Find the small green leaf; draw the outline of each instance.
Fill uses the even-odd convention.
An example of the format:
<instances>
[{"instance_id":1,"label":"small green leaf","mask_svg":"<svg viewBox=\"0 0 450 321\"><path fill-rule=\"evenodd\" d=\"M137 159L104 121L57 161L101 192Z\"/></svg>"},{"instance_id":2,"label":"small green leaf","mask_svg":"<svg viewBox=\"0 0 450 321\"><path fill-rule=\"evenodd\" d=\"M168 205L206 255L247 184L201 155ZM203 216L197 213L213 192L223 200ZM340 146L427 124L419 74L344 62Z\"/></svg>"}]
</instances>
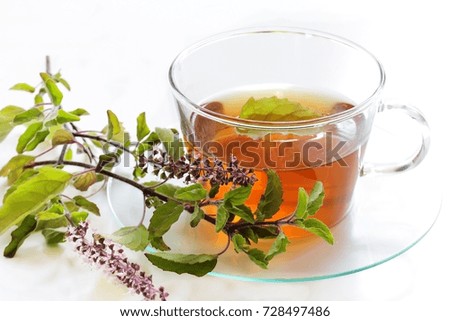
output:
<instances>
[{"instance_id":1,"label":"small green leaf","mask_svg":"<svg viewBox=\"0 0 450 321\"><path fill-rule=\"evenodd\" d=\"M232 238L232 242L234 246L234 249L237 253L242 252L247 252L249 248L249 247L245 239L242 235L238 234L234 234Z\"/></svg>"},{"instance_id":2,"label":"small green leaf","mask_svg":"<svg viewBox=\"0 0 450 321\"><path fill-rule=\"evenodd\" d=\"M48 210L43 212L39 212L36 216L37 220L37 225L36 229L37 231L50 228L55 228L64 227L68 225L67 220L65 216L61 213L54 212L50 209Z\"/></svg>"},{"instance_id":3,"label":"small green leaf","mask_svg":"<svg viewBox=\"0 0 450 321\"><path fill-rule=\"evenodd\" d=\"M10 88L10 90L14 90L25 91L30 93L34 93L35 89L34 87L28 84L24 83L18 83L16 84Z\"/></svg>"},{"instance_id":4,"label":"small green leaf","mask_svg":"<svg viewBox=\"0 0 450 321\"><path fill-rule=\"evenodd\" d=\"M179 218L185 207L173 201L169 201L155 209L151 218L148 230L149 230L151 238L163 236Z\"/></svg>"},{"instance_id":5,"label":"small green leaf","mask_svg":"<svg viewBox=\"0 0 450 321\"><path fill-rule=\"evenodd\" d=\"M69 161L71 161L73 158L73 152L71 148L67 148L66 152L64 156L64 160Z\"/></svg>"},{"instance_id":6,"label":"small green leaf","mask_svg":"<svg viewBox=\"0 0 450 321\"><path fill-rule=\"evenodd\" d=\"M216 221L215 226L215 231L218 232L222 230L225 226L229 218L229 213L227 209L222 205L220 205L217 209Z\"/></svg>"},{"instance_id":7,"label":"small green leaf","mask_svg":"<svg viewBox=\"0 0 450 321\"><path fill-rule=\"evenodd\" d=\"M71 89L70 84L63 78L59 78L58 80L69 92Z\"/></svg>"},{"instance_id":8,"label":"small green leaf","mask_svg":"<svg viewBox=\"0 0 450 321\"><path fill-rule=\"evenodd\" d=\"M254 243L258 243L259 239L272 239L276 238L279 233L278 228L275 226L262 226L254 225L243 229L239 229L240 234L245 238L250 240L254 242Z\"/></svg>"},{"instance_id":9,"label":"small green leaf","mask_svg":"<svg viewBox=\"0 0 450 321\"><path fill-rule=\"evenodd\" d=\"M110 110L107 111L108 121L107 136L108 140L112 139L113 137L114 136L120 134L122 130L122 127L115 113Z\"/></svg>"},{"instance_id":10,"label":"small green leaf","mask_svg":"<svg viewBox=\"0 0 450 321\"><path fill-rule=\"evenodd\" d=\"M194 183L196 184L192 184L185 187L180 188L175 192L174 197L180 200L185 201L199 201L206 198L207 194L207 190L200 184L198 183Z\"/></svg>"},{"instance_id":11,"label":"small green leaf","mask_svg":"<svg viewBox=\"0 0 450 321\"><path fill-rule=\"evenodd\" d=\"M319 220L314 218L310 218L303 221L299 220L295 220L295 224L300 227L307 231L308 231L320 237L330 244L334 244L334 238L330 230L326 224Z\"/></svg>"},{"instance_id":12,"label":"small green leaf","mask_svg":"<svg viewBox=\"0 0 450 321\"><path fill-rule=\"evenodd\" d=\"M27 144L24 151L32 151L40 144L45 141L45 140L50 133L51 132L47 129L43 129L45 130L38 131L32 141Z\"/></svg>"},{"instance_id":13,"label":"small green leaf","mask_svg":"<svg viewBox=\"0 0 450 321\"><path fill-rule=\"evenodd\" d=\"M85 198L85 197L79 195L72 198L74 199L76 205L94 214L99 216L100 215L100 211L97 205L94 203Z\"/></svg>"},{"instance_id":14,"label":"small green leaf","mask_svg":"<svg viewBox=\"0 0 450 321\"><path fill-rule=\"evenodd\" d=\"M217 263L217 255L210 255L204 254L196 255L192 254L186 255L187 254L164 253L156 253L152 254L145 254L148 260L154 265L165 271L169 271L174 272L178 274L188 273L199 277L204 275L212 271L215 267Z\"/></svg>"},{"instance_id":15,"label":"small green leaf","mask_svg":"<svg viewBox=\"0 0 450 321\"><path fill-rule=\"evenodd\" d=\"M254 248L253 249L249 249L246 253L250 259L251 260L256 264L259 266L264 269L267 269L268 265L268 261L264 252L258 249Z\"/></svg>"},{"instance_id":16,"label":"small green leaf","mask_svg":"<svg viewBox=\"0 0 450 321\"><path fill-rule=\"evenodd\" d=\"M20 113L16 114L13 120L13 123L17 125L27 123L27 122L40 119L43 115L41 111L37 108L34 108L34 107Z\"/></svg>"},{"instance_id":17,"label":"small green leaf","mask_svg":"<svg viewBox=\"0 0 450 321\"><path fill-rule=\"evenodd\" d=\"M75 211L70 214L72 220L74 224L78 225L81 222L85 222L89 215L88 212L82 211Z\"/></svg>"},{"instance_id":18,"label":"small green leaf","mask_svg":"<svg viewBox=\"0 0 450 321\"><path fill-rule=\"evenodd\" d=\"M252 226L251 228L253 232L258 238L265 239L271 239L276 238L279 232L276 226Z\"/></svg>"},{"instance_id":19,"label":"small green leaf","mask_svg":"<svg viewBox=\"0 0 450 321\"><path fill-rule=\"evenodd\" d=\"M74 141L74 137L72 133L69 131L65 129L59 129L55 131L52 138L52 146L62 145L71 143Z\"/></svg>"},{"instance_id":20,"label":"small green leaf","mask_svg":"<svg viewBox=\"0 0 450 321\"><path fill-rule=\"evenodd\" d=\"M16 253L19 248L23 243L28 236L35 230L37 223L35 219L32 215L27 215L21 223L11 234L11 240L4 250L3 256L10 258L14 257Z\"/></svg>"},{"instance_id":21,"label":"small green leaf","mask_svg":"<svg viewBox=\"0 0 450 321\"><path fill-rule=\"evenodd\" d=\"M163 144L167 152L174 160L178 160L180 157L183 151L183 144L179 137L178 133L175 130L166 128L162 128L156 127L155 131L158 136L160 140Z\"/></svg>"},{"instance_id":22,"label":"small green leaf","mask_svg":"<svg viewBox=\"0 0 450 321\"><path fill-rule=\"evenodd\" d=\"M56 244L65 242L66 234L65 232L59 231L52 229L44 229L43 231L42 229L42 233L45 238L48 245L56 245Z\"/></svg>"},{"instance_id":23,"label":"small green leaf","mask_svg":"<svg viewBox=\"0 0 450 321\"><path fill-rule=\"evenodd\" d=\"M150 243L153 248L160 251L169 251L170 249L170 248L164 241L162 237L155 237L150 240Z\"/></svg>"},{"instance_id":24,"label":"small green leaf","mask_svg":"<svg viewBox=\"0 0 450 321\"><path fill-rule=\"evenodd\" d=\"M13 121L16 116L17 115L25 111L23 109L19 107L10 105L11 106L7 106L0 110L0 142L2 142L8 135L14 127Z\"/></svg>"},{"instance_id":25,"label":"small green leaf","mask_svg":"<svg viewBox=\"0 0 450 321\"><path fill-rule=\"evenodd\" d=\"M40 73L40 75L44 83L44 86L53 104L53 105L58 106L60 105L63 98L63 94L62 93L59 89L56 83L49 74L45 73Z\"/></svg>"},{"instance_id":26,"label":"small green leaf","mask_svg":"<svg viewBox=\"0 0 450 321\"><path fill-rule=\"evenodd\" d=\"M309 198L307 193L304 188L299 188L298 191L298 197L297 206L294 213L295 213L296 218L301 219L303 219L306 215L307 217L307 210L308 200Z\"/></svg>"},{"instance_id":27,"label":"small green leaf","mask_svg":"<svg viewBox=\"0 0 450 321\"><path fill-rule=\"evenodd\" d=\"M44 103L44 102L43 98L41 94L36 94L34 97L34 101L35 105L39 105Z\"/></svg>"},{"instance_id":28,"label":"small green leaf","mask_svg":"<svg viewBox=\"0 0 450 321\"><path fill-rule=\"evenodd\" d=\"M97 176L95 172L96 171L89 171L75 177L74 179L73 186L77 189L81 191L87 191L89 188L91 186L97 182Z\"/></svg>"},{"instance_id":29,"label":"small green leaf","mask_svg":"<svg viewBox=\"0 0 450 321\"><path fill-rule=\"evenodd\" d=\"M307 212L309 216L313 215L319 210L323 203L324 196L325 196L322 182L318 181L319 182L316 182L309 196L309 198L307 208Z\"/></svg>"},{"instance_id":30,"label":"small green leaf","mask_svg":"<svg viewBox=\"0 0 450 321\"><path fill-rule=\"evenodd\" d=\"M181 187L169 183L165 183L155 188L155 191L159 194L169 197L175 197L175 194L177 190L181 188ZM144 183L145 186L150 187L154 186L160 183L161 182L156 181L152 181L150 182Z\"/></svg>"},{"instance_id":31,"label":"small green leaf","mask_svg":"<svg viewBox=\"0 0 450 321\"><path fill-rule=\"evenodd\" d=\"M80 118L78 115L67 112L62 109L59 109L57 113L56 120L57 124L63 124L71 122L76 122L80 120Z\"/></svg>"},{"instance_id":32,"label":"small green leaf","mask_svg":"<svg viewBox=\"0 0 450 321\"><path fill-rule=\"evenodd\" d=\"M148 246L149 242L149 233L147 229L142 225L129 227L124 227L117 231L113 233L110 237L112 241L119 243L127 247L132 250L137 251L142 251Z\"/></svg>"},{"instance_id":33,"label":"small green leaf","mask_svg":"<svg viewBox=\"0 0 450 321\"><path fill-rule=\"evenodd\" d=\"M232 190L228 191L224 196L224 202L228 202L233 205L235 206L244 204L250 195L252 187L253 186L247 185L249 186L241 186Z\"/></svg>"},{"instance_id":34,"label":"small green leaf","mask_svg":"<svg viewBox=\"0 0 450 321\"><path fill-rule=\"evenodd\" d=\"M280 232L277 237L273 243L266 256L266 260L269 261L275 256L282 253L286 252L286 248L289 243L290 243L288 239L284 233Z\"/></svg>"},{"instance_id":35,"label":"small green leaf","mask_svg":"<svg viewBox=\"0 0 450 321\"><path fill-rule=\"evenodd\" d=\"M233 205L230 206L228 201L225 201L225 206L229 212L238 216L248 223L254 223L255 221L251 209L245 205L244 204L238 205L233 206Z\"/></svg>"},{"instance_id":36,"label":"small green leaf","mask_svg":"<svg viewBox=\"0 0 450 321\"><path fill-rule=\"evenodd\" d=\"M196 227L205 216L205 214L203 210L197 205L199 204L195 204L194 211L192 214L192 216L190 222L190 226L192 227Z\"/></svg>"},{"instance_id":37,"label":"small green leaf","mask_svg":"<svg viewBox=\"0 0 450 321\"><path fill-rule=\"evenodd\" d=\"M219 184L216 184L212 185L209 191L208 196L210 198L214 198L218 193L220 189L220 185Z\"/></svg>"},{"instance_id":38,"label":"small green leaf","mask_svg":"<svg viewBox=\"0 0 450 321\"><path fill-rule=\"evenodd\" d=\"M18 142L16 148L17 153L21 154L22 153L23 153L28 144L32 141L35 136L36 136L37 132L41 130L43 126L43 122L39 122L29 125L28 127L23 134L19 137Z\"/></svg>"},{"instance_id":39,"label":"small green leaf","mask_svg":"<svg viewBox=\"0 0 450 321\"><path fill-rule=\"evenodd\" d=\"M76 109L69 112L69 113L73 115L80 116L89 115L89 112L86 110L82 108L78 108Z\"/></svg>"},{"instance_id":40,"label":"small green leaf","mask_svg":"<svg viewBox=\"0 0 450 321\"><path fill-rule=\"evenodd\" d=\"M286 98L279 98L275 96L264 98L256 100L253 97L249 98L242 108L239 118L263 121L292 121L305 120L320 117L320 114L308 108L304 107L299 103L290 101Z\"/></svg>"},{"instance_id":41,"label":"small green leaf","mask_svg":"<svg viewBox=\"0 0 450 321\"><path fill-rule=\"evenodd\" d=\"M145 112L144 112L140 114L137 119L137 135L138 141L140 141L144 139L150 132L150 130L148 126L146 121L146 117Z\"/></svg>"},{"instance_id":42,"label":"small green leaf","mask_svg":"<svg viewBox=\"0 0 450 321\"><path fill-rule=\"evenodd\" d=\"M50 200L64 190L72 176L71 174L56 168L50 167L40 167L39 173L30 178L16 188L7 198L0 209L0 234L11 226L19 221L29 214L35 212L41 208Z\"/></svg>"},{"instance_id":43,"label":"small green leaf","mask_svg":"<svg viewBox=\"0 0 450 321\"><path fill-rule=\"evenodd\" d=\"M279 177L274 170L267 170L266 173L268 179L265 191L261 198L256 211L257 221L263 221L266 219L272 218L274 214L278 212L283 201L283 192L281 182Z\"/></svg>"},{"instance_id":44,"label":"small green leaf","mask_svg":"<svg viewBox=\"0 0 450 321\"><path fill-rule=\"evenodd\" d=\"M23 167L28 164L35 160L35 156L25 155L16 155L9 160L7 164L3 166L3 167L0 171L0 176L6 177L7 175L8 179L8 183L11 184L13 183L19 178L23 171Z\"/></svg>"}]
</instances>

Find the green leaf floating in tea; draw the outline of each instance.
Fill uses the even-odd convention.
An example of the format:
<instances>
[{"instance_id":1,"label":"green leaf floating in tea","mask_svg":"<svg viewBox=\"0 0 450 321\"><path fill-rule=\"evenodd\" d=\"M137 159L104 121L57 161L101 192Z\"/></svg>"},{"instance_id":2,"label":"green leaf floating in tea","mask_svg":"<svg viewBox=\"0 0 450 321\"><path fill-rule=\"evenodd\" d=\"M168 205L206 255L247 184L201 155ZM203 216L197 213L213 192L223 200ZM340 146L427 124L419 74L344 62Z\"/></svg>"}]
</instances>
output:
<instances>
[{"instance_id":1,"label":"green leaf floating in tea","mask_svg":"<svg viewBox=\"0 0 450 321\"><path fill-rule=\"evenodd\" d=\"M248 101L243 105L239 118L262 121L293 121L313 119L321 116L321 115L310 109L301 105L300 103L291 101L286 98L279 98L275 96L267 98L256 99L252 97L248 99Z\"/></svg>"}]
</instances>

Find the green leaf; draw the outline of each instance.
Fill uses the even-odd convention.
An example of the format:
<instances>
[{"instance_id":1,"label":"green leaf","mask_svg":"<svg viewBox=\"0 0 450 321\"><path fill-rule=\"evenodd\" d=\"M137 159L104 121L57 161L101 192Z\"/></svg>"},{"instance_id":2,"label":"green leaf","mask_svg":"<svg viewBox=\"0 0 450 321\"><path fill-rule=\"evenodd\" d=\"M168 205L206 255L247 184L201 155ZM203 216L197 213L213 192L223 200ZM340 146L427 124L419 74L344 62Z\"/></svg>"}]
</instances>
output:
<instances>
[{"instance_id":1,"label":"green leaf","mask_svg":"<svg viewBox=\"0 0 450 321\"><path fill-rule=\"evenodd\" d=\"M2 142L8 135L14 127L13 121L16 115L20 114L25 110L19 107L10 105L11 106L7 106L0 110L0 142Z\"/></svg>"},{"instance_id":2,"label":"green leaf","mask_svg":"<svg viewBox=\"0 0 450 321\"><path fill-rule=\"evenodd\" d=\"M33 140L37 133L37 132L41 130L43 126L43 122L39 122L29 125L28 127L23 134L19 137L18 142L16 148L17 153L22 154L25 149L29 143Z\"/></svg>"},{"instance_id":3,"label":"green leaf","mask_svg":"<svg viewBox=\"0 0 450 321\"><path fill-rule=\"evenodd\" d=\"M120 134L122 130L122 127L115 113L110 110L108 110L107 113L108 119L107 136L108 140L109 140L113 138L113 136Z\"/></svg>"},{"instance_id":4,"label":"green leaf","mask_svg":"<svg viewBox=\"0 0 450 321\"><path fill-rule=\"evenodd\" d=\"M82 211L75 211L70 214L71 216L71 218L74 224L78 225L81 222L85 222L89 215L88 212Z\"/></svg>"},{"instance_id":5,"label":"green leaf","mask_svg":"<svg viewBox=\"0 0 450 321\"><path fill-rule=\"evenodd\" d=\"M40 144L45 141L45 140L50 133L51 132L47 129L43 129L45 130L38 131L32 141L27 144L24 151L32 151Z\"/></svg>"},{"instance_id":6,"label":"green leaf","mask_svg":"<svg viewBox=\"0 0 450 321\"><path fill-rule=\"evenodd\" d=\"M249 247L245 239L242 235L238 234L234 234L232 238L232 242L234 246L234 250L238 253L241 252L247 252L249 249Z\"/></svg>"},{"instance_id":7,"label":"green leaf","mask_svg":"<svg viewBox=\"0 0 450 321\"><path fill-rule=\"evenodd\" d=\"M94 203L85 198L85 197L79 195L72 198L74 199L76 205L94 214L99 216L100 215L100 211L97 205Z\"/></svg>"},{"instance_id":8,"label":"green leaf","mask_svg":"<svg viewBox=\"0 0 450 321\"><path fill-rule=\"evenodd\" d=\"M23 243L28 236L35 230L37 223L35 219L32 215L27 215L21 223L11 234L11 240L4 250L3 256L10 258L14 257L16 253L19 248Z\"/></svg>"},{"instance_id":9,"label":"green leaf","mask_svg":"<svg viewBox=\"0 0 450 321\"><path fill-rule=\"evenodd\" d=\"M3 167L0 171L0 176L6 177L7 175L8 179L8 183L11 184L13 183L19 178L23 171L23 167L28 164L35 160L35 156L25 155L16 155L9 160L7 164L3 166Z\"/></svg>"},{"instance_id":10,"label":"green leaf","mask_svg":"<svg viewBox=\"0 0 450 321\"><path fill-rule=\"evenodd\" d=\"M72 175L62 170L51 167L41 167L38 174L35 175L17 187L7 198L0 209L0 234L2 233L11 226L19 221L29 214L35 212L65 189Z\"/></svg>"},{"instance_id":11,"label":"green leaf","mask_svg":"<svg viewBox=\"0 0 450 321\"><path fill-rule=\"evenodd\" d=\"M37 220L37 224L36 231L51 228L55 228L64 227L68 225L67 220L63 213L54 212L50 209L48 210L43 212L39 212L36 216Z\"/></svg>"},{"instance_id":12,"label":"green leaf","mask_svg":"<svg viewBox=\"0 0 450 321\"><path fill-rule=\"evenodd\" d=\"M262 268L265 269L267 269L268 265L268 261L264 252L258 249L254 248L251 249L246 252L246 253L250 259L251 260L256 264Z\"/></svg>"},{"instance_id":13,"label":"green leaf","mask_svg":"<svg viewBox=\"0 0 450 321\"><path fill-rule=\"evenodd\" d=\"M44 103L44 101L42 95L38 93L38 95L37 93L34 97L34 101L35 105L39 105Z\"/></svg>"},{"instance_id":14,"label":"green leaf","mask_svg":"<svg viewBox=\"0 0 450 321\"><path fill-rule=\"evenodd\" d=\"M320 208L323 204L323 200L325 195L322 182L318 181L319 182L316 182L309 196L309 199L307 207L307 212L309 216L311 216L315 214Z\"/></svg>"},{"instance_id":15,"label":"green leaf","mask_svg":"<svg viewBox=\"0 0 450 321\"><path fill-rule=\"evenodd\" d=\"M227 209L222 205L220 205L217 209L216 222L215 227L215 231L218 232L222 230L226 224L229 218L229 213Z\"/></svg>"},{"instance_id":16,"label":"green leaf","mask_svg":"<svg viewBox=\"0 0 450 321\"><path fill-rule=\"evenodd\" d=\"M149 228L148 229L150 233L151 238L163 236L179 218L184 209L182 205L172 201L170 201L156 208L150 220Z\"/></svg>"},{"instance_id":17,"label":"green leaf","mask_svg":"<svg viewBox=\"0 0 450 321\"><path fill-rule=\"evenodd\" d=\"M210 255L204 254L196 255L192 254L186 255L187 254L164 253L156 253L152 254L145 254L148 260L154 265L165 271L169 271L174 272L178 274L188 273L199 277L204 275L212 271L215 267L217 263L217 255Z\"/></svg>"},{"instance_id":18,"label":"green leaf","mask_svg":"<svg viewBox=\"0 0 450 321\"><path fill-rule=\"evenodd\" d=\"M52 146L62 145L71 143L74 141L74 137L72 133L69 131L65 129L59 129L55 131L52 138Z\"/></svg>"},{"instance_id":19,"label":"green leaf","mask_svg":"<svg viewBox=\"0 0 450 321\"><path fill-rule=\"evenodd\" d=\"M63 78L59 78L58 81L59 82L69 91L71 90L70 84Z\"/></svg>"},{"instance_id":20,"label":"green leaf","mask_svg":"<svg viewBox=\"0 0 450 321\"><path fill-rule=\"evenodd\" d=\"M276 226L261 226L253 225L253 226L239 230L240 234L245 238L250 240L254 242L254 243L258 243L259 239L272 239L276 238L279 233L279 232Z\"/></svg>"},{"instance_id":21,"label":"green leaf","mask_svg":"<svg viewBox=\"0 0 450 321\"><path fill-rule=\"evenodd\" d=\"M16 114L13 120L13 123L17 125L27 123L27 122L40 119L43 115L41 111L37 108L34 108L34 107L20 113Z\"/></svg>"},{"instance_id":22,"label":"green leaf","mask_svg":"<svg viewBox=\"0 0 450 321\"><path fill-rule=\"evenodd\" d=\"M220 185L219 184L216 184L212 185L209 191L208 196L210 198L214 198L218 193L220 189Z\"/></svg>"},{"instance_id":23,"label":"green leaf","mask_svg":"<svg viewBox=\"0 0 450 321\"><path fill-rule=\"evenodd\" d=\"M286 248L289 243L290 243L288 239L284 233L280 232L277 237L273 243L266 256L266 260L269 261L275 256L282 253L286 252Z\"/></svg>"},{"instance_id":24,"label":"green leaf","mask_svg":"<svg viewBox=\"0 0 450 321\"><path fill-rule=\"evenodd\" d=\"M298 197L297 206L294 213L295 213L296 218L301 219L308 215L307 214L308 199L309 199L308 195L304 188L299 188L298 191Z\"/></svg>"},{"instance_id":25,"label":"green leaf","mask_svg":"<svg viewBox=\"0 0 450 321\"><path fill-rule=\"evenodd\" d=\"M163 144L167 153L175 160L179 159L183 151L183 144L179 137L178 133L172 129L155 127L155 131L158 136L160 140Z\"/></svg>"},{"instance_id":26,"label":"green leaf","mask_svg":"<svg viewBox=\"0 0 450 321\"><path fill-rule=\"evenodd\" d=\"M177 190L181 188L181 187L169 183L165 183L155 188L155 190L156 192L162 195L169 197L175 197L175 194ZM152 181L144 183L145 186L150 187L154 186L159 184L161 182L155 181Z\"/></svg>"},{"instance_id":27,"label":"green leaf","mask_svg":"<svg viewBox=\"0 0 450 321\"><path fill-rule=\"evenodd\" d=\"M40 73L41 78L44 82L44 86L50 98L53 105L58 106L60 105L63 98L63 94L62 93L59 89L56 83L49 74L45 73Z\"/></svg>"},{"instance_id":28,"label":"green leaf","mask_svg":"<svg viewBox=\"0 0 450 321\"><path fill-rule=\"evenodd\" d=\"M34 93L35 89L36 88L26 83L18 83L16 84L10 88L10 90L14 90L25 91L30 93Z\"/></svg>"},{"instance_id":29,"label":"green leaf","mask_svg":"<svg viewBox=\"0 0 450 321\"><path fill-rule=\"evenodd\" d=\"M74 187L78 190L83 191L87 191L89 188L91 186L97 182L97 176L95 172L96 171L89 171L75 177L73 184Z\"/></svg>"},{"instance_id":30,"label":"green leaf","mask_svg":"<svg viewBox=\"0 0 450 321\"><path fill-rule=\"evenodd\" d=\"M238 216L248 223L254 223L255 221L251 209L245 205L244 204L238 205L233 206L233 205L230 206L228 201L225 201L225 206L229 212Z\"/></svg>"},{"instance_id":31,"label":"green leaf","mask_svg":"<svg viewBox=\"0 0 450 321\"><path fill-rule=\"evenodd\" d=\"M274 214L278 212L283 201L283 192L281 182L279 177L274 170L267 170L266 173L268 179L265 191L260 200L256 211L257 221L263 221L266 219L272 218Z\"/></svg>"},{"instance_id":32,"label":"green leaf","mask_svg":"<svg viewBox=\"0 0 450 321\"><path fill-rule=\"evenodd\" d=\"M137 135L138 141L140 141L144 139L150 132L150 130L148 126L146 121L146 117L145 112L144 112L140 114L137 119Z\"/></svg>"},{"instance_id":33,"label":"green leaf","mask_svg":"<svg viewBox=\"0 0 450 321\"><path fill-rule=\"evenodd\" d=\"M69 112L69 113L73 115L80 116L89 115L89 112L86 110L82 108L78 108L76 109Z\"/></svg>"},{"instance_id":34,"label":"green leaf","mask_svg":"<svg viewBox=\"0 0 450 321\"><path fill-rule=\"evenodd\" d=\"M46 229L42 230L42 233L45 238L48 245L54 245L56 244L65 242L66 234L65 232L55 230L51 229Z\"/></svg>"},{"instance_id":35,"label":"green leaf","mask_svg":"<svg viewBox=\"0 0 450 321\"><path fill-rule=\"evenodd\" d=\"M190 226L192 227L196 227L205 216L205 214L203 210L197 205L199 204L195 204L194 211L192 214L190 222Z\"/></svg>"},{"instance_id":36,"label":"green leaf","mask_svg":"<svg viewBox=\"0 0 450 321\"><path fill-rule=\"evenodd\" d=\"M73 152L71 148L67 148L66 152L64 156L64 160L69 161L71 161L73 158Z\"/></svg>"},{"instance_id":37,"label":"green leaf","mask_svg":"<svg viewBox=\"0 0 450 321\"><path fill-rule=\"evenodd\" d=\"M63 124L71 122L76 122L80 120L80 118L78 115L67 112L62 109L59 109L57 113L56 120L57 124Z\"/></svg>"},{"instance_id":38,"label":"green leaf","mask_svg":"<svg viewBox=\"0 0 450 321\"><path fill-rule=\"evenodd\" d=\"M300 227L307 231L308 231L320 237L330 244L334 244L334 238L328 226L319 220L314 218L310 218L303 221L299 220L295 220L295 224Z\"/></svg>"},{"instance_id":39,"label":"green leaf","mask_svg":"<svg viewBox=\"0 0 450 321\"><path fill-rule=\"evenodd\" d=\"M110 237L112 241L119 243L127 247L132 250L137 251L142 251L148 246L149 242L149 232L142 224L138 226L124 227L117 231L113 233Z\"/></svg>"},{"instance_id":40,"label":"green leaf","mask_svg":"<svg viewBox=\"0 0 450 321\"><path fill-rule=\"evenodd\" d=\"M224 202L228 202L233 205L235 205L235 206L244 204L250 195L252 187L253 186L247 185L249 186L241 186L232 190L228 191L224 196Z\"/></svg>"},{"instance_id":41,"label":"green leaf","mask_svg":"<svg viewBox=\"0 0 450 321\"><path fill-rule=\"evenodd\" d=\"M155 237L150 240L150 243L153 248L157 250L164 251L169 251L170 249L170 248L164 241L162 237Z\"/></svg>"},{"instance_id":42,"label":"green leaf","mask_svg":"<svg viewBox=\"0 0 450 321\"><path fill-rule=\"evenodd\" d=\"M252 97L245 103L241 110L239 118L263 121L292 121L305 120L320 117L320 114L308 108L304 107L299 103L290 101L286 98L281 99L275 96L267 98L263 98L256 100Z\"/></svg>"},{"instance_id":43,"label":"green leaf","mask_svg":"<svg viewBox=\"0 0 450 321\"><path fill-rule=\"evenodd\" d=\"M192 184L185 187L180 188L175 192L174 197L180 200L185 201L199 201L206 198L207 194L207 190L200 184L198 183L194 183L196 184Z\"/></svg>"}]
</instances>

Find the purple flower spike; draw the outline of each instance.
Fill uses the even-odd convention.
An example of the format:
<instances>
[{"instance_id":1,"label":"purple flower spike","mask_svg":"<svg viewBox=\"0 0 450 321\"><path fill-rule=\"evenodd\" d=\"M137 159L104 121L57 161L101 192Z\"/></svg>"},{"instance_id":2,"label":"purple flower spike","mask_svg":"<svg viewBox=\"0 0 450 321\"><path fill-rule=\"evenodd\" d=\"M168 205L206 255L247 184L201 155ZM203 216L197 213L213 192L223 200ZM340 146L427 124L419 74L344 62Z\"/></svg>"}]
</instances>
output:
<instances>
[{"instance_id":1,"label":"purple flower spike","mask_svg":"<svg viewBox=\"0 0 450 321\"><path fill-rule=\"evenodd\" d=\"M76 251L88 259L90 263L100 268L109 274L113 276L130 289L136 293L142 295L147 300L155 300L158 296L161 300L165 301L168 295L165 291L163 287L156 288L153 283L152 276L148 276L141 270L139 265L128 261L123 249L117 244L97 234L92 234L91 237L87 237L89 226L88 222L82 222L77 226L69 228L67 235L69 242L73 243Z\"/></svg>"}]
</instances>

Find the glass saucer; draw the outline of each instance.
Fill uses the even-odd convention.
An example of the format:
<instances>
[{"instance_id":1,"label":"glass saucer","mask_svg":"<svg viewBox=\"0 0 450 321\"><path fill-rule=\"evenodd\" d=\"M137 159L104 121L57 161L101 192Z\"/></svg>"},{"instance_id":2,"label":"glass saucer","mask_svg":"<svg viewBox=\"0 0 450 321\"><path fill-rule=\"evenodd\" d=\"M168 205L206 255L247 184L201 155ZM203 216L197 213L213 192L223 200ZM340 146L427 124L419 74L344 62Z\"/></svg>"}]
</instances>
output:
<instances>
[{"instance_id":1,"label":"glass saucer","mask_svg":"<svg viewBox=\"0 0 450 321\"><path fill-rule=\"evenodd\" d=\"M332 247L320 239L315 237L292 239L287 251L271 260L268 270L263 270L250 261L246 255L235 253L231 246L226 253L221 256L215 270L209 275L247 281L270 282L300 282L331 278L355 273L376 266L392 259L403 253L419 242L432 227L440 211L442 197L441 188L435 186L433 179L431 157L428 157L420 166L408 172L394 175L367 177L360 178L357 188L356 204L351 213L332 229L336 242ZM194 229L189 226L189 214L185 213L164 238L174 252L187 253L219 253L226 244L226 236L214 233L214 227L206 222ZM141 218L143 202L141 192L125 184L111 180L108 185L108 199L113 215L121 226L137 225ZM116 172L125 173L125 168L118 166ZM149 220L151 213L146 214L145 223Z\"/></svg>"}]
</instances>

